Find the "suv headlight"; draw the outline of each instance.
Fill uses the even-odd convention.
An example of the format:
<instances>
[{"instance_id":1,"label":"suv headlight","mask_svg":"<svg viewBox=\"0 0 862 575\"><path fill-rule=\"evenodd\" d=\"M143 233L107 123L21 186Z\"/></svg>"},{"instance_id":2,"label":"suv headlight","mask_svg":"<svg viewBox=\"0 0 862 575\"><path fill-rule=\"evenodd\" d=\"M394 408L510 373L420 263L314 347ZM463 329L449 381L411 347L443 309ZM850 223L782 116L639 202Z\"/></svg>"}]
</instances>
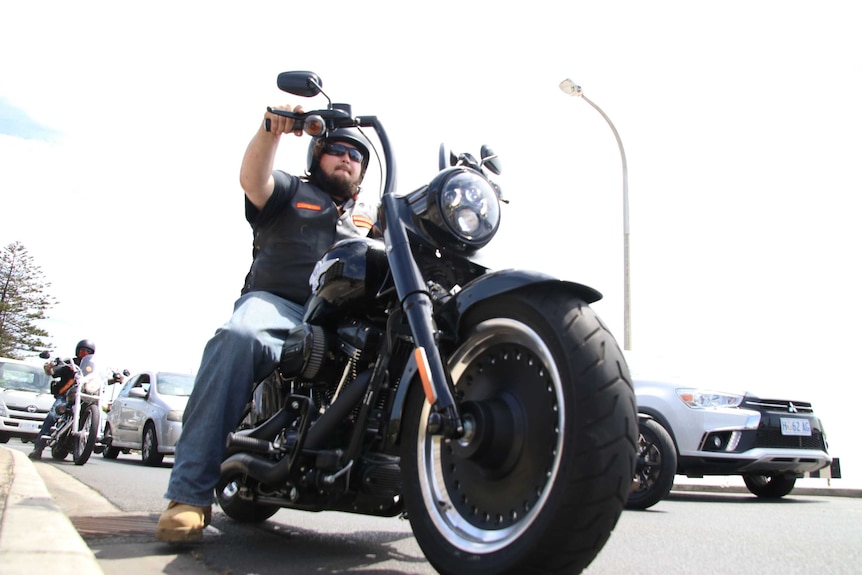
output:
<instances>
[{"instance_id":1,"label":"suv headlight","mask_svg":"<svg viewBox=\"0 0 862 575\"><path fill-rule=\"evenodd\" d=\"M678 396L688 407L695 409L720 408L727 408L738 407L743 402L743 396L724 392L685 388L675 390Z\"/></svg>"}]
</instances>

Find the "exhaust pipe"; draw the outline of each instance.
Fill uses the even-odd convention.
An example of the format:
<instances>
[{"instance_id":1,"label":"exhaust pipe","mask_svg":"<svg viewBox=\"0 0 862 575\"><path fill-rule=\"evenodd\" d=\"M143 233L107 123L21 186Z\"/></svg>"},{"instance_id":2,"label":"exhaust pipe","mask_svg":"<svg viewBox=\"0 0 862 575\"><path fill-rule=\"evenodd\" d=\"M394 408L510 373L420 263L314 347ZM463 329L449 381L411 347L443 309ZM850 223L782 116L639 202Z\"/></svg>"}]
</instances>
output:
<instances>
[{"instance_id":1,"label":"exhaust pipe","mask_svg":"<svg viewBox=\"0 0 862 575\"><path fill-rule=\"evenodd\" d=\"M338 425L363 398L370 382L372 370L367 370L343 390L336 402L308 429L303 449L314 450L321 449L326 439ZM292 457L286 455L277 461L245 452L240 452L230 456L221 464L221 476L234 475L246 475L259 482L272 487L282 485L288 481ZM276 423L270 423L281 415L287 420L285 410L281 410L260 427L266 426L271 430L276 430L268 437L272 437L280 428ZM241 447L242 440L236 441L231 433L228 440L228 449ZM259 435L252 430L248 435L254 437Z\"/></svg>"}]
</instances>

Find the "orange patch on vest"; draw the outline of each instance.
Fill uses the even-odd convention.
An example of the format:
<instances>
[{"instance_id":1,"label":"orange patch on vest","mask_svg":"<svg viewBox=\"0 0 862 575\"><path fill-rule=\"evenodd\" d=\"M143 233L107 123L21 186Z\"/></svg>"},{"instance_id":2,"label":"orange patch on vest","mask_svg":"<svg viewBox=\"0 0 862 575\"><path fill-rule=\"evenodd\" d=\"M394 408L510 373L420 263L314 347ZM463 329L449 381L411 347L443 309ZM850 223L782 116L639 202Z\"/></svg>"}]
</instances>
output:
<instances>
[{"instance_id":1,"label":"orange patch on vest","mask_svg":"<svg viewBox=\"0 0 862 575\"><path fill-rule=\"evenodd\" d=\"M315 211L321 211L323 206L302 202L297 202L296 207L298 209L305 209Z\"/></svg>"},{"instance_id":2,"label":"orange patch on vest","mask_svg":"<svg viewBox=\"0 0 862 575\"><path fill-rule=\"evenodd\" d=\"M373 227L373 223L371 219L363 216L354 215L352 218L354 225L360 228L370 229Z\"/></svg>"}]
</instances>

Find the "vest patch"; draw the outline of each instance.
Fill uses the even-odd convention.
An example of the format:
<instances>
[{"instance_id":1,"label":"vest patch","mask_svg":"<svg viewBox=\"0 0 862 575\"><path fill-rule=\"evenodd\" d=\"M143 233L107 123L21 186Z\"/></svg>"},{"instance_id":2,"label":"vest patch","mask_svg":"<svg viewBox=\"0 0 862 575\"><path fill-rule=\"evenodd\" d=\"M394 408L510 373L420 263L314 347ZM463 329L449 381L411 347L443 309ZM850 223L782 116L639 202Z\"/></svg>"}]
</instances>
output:
<instances>
[{"instance_id":1,"label":"vest patch","mask_svg":"<svg viewBox=\"0 0 862 575\"><path fill-rule=\"evenodd\" d=\"M371 219L367 217L360 215L353 215L352 220L355 226L359 228L372 229L373 223Z\"/></svg>"},{"instance_id":2,"label":"vest patch","mask_svg":"<svg viewBox=\"0 0 862 575\"><path fill-rule=\"evenodd\" d=\"M296 207L298 209L303 209L315 211L322 211L322 206L314 204L303 202L297 202Z\"/></svg>"}]
</instances>

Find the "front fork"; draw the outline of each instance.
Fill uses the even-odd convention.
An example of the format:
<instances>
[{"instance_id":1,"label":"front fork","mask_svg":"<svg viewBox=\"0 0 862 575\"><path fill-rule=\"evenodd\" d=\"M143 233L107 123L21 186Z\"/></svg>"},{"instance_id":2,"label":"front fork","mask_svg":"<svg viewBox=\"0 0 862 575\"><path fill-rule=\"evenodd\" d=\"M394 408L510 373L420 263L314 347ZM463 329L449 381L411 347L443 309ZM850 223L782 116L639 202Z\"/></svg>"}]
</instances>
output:
<instances>
[{"instance_id":1,"label":"front fork","mask_svg":"<svg viewBox=\"0 0 862 575\"><path fill-rule=\"evenodd\" d=\"M89 425L86 429L82 429L82 420L81 422L82 407L88 408L92 402L97 402L99 398L95 396L84 394L82 385L78 384L75 395L75 400L72 407L72 414L71 429L70 433L76 438L85 437L89 435ZM82 400L82 395L85 395L88 400L85 404Z\"/></svg>"},{"instance_id":2,"label":"front fork","mask_svg":"<svg viewBox=\"0 0 862 575\"><path fill-rule=\"evenodd\" d=\"M382 205L386 223L384 235L389 263L399 298L411 329L415 347L413 357L417 367L426 397L433 409L427 424L429 432L451 438L461 437L465 431L453 394L449 373L445 367L437 345L437 332L433 316L433 303L425 285L424 279L413 257L406 229L398 217L397 199L392 195L383 195Z\"/></svg>"}]
</instances>

